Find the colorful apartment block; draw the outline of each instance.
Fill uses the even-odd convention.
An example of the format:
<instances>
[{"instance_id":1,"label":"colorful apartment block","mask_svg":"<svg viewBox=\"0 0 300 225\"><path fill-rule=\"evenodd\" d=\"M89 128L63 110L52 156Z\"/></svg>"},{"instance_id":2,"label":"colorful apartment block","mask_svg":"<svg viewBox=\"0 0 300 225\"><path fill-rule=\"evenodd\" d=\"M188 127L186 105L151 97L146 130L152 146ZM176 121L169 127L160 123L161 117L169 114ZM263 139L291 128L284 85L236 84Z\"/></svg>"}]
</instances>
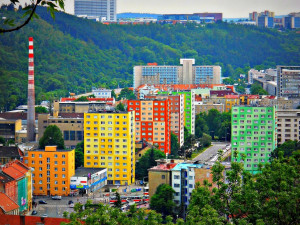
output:
<instances>
[{"instance_id":1,"label":"colorful apartment block","mask_svg":"<svg viewBox=\"0 0 300 225\"><path fill-rule=\"evenodd\" d=\"M127 108L129 112L135 113L135 118L136 128L135 126L136 141L144 140L151 144L155 146L166 154L171 154L171 145L170 141L171 129L171 120L170 101L168 98L159 100L158 99L150 100L129 100Z\"/></svg>"},{"instance_id":2,"label":"colorful apartment block","mask_svg":"<svg viewBox=\"0 0 300 225\"><path fill-rule=\"evenodd\" d=\"M268 162L270 157L271 152L277 147L277 110L275 106L271 107L252 107L242 106L232 108L232 161L244 162L244 169L253 173L257 173L259 170L259 164L264 164ZM236 151L238 152L237 159L234 158L234 153Z\"/></svg>"},{"instance_id":3,"label":"colorful apartment block","mask_svg":"<svg viewBox=\"0 0 300 225\"><path fill-rule=\"evenodd\" d=\"M163 99L168 98L170 101L171 125L171 132L175 134L177 136L180 147L183 146L184 142L184 95L180 94L175 94L177 95L151 95L145 96L145 99Z\"/></svg>"},{"instance_id":4,"label":"colorful apartment block","mask_svg":"<svg viewBox=\"0 0 300 225\"><path fill-rule=\"evenodd\" d=\"M240 100L239 95L225 95L225 110L226 112L230 112L233 106L238 106L240 104Z\"/></svg>"},{"instance_id":5,"label":"colorful apartment block","mask_svg":"<svg viewBox=\"0 0 300 225\"><path fill-rule=\"evenodd\" d=\"M15 161L10 162L3 166L2 169L3 173L4 173L15 180L17 184L16 186L16 190L12 190L15 189L14 184L10 184L10 192L8 192L9 195L13 197L13 199L16 199L16 203L19 205L19 209L20 213L26 212L32 209L32 195L31 170L25 165L16 159ZM13 194L14 192L18 194Z\"/></svg>"},{"instance_id":6,"label":"colorful apartment block","mask_svg":"<svg viewBox=\"0 0 300 225\"><path fill-rule=\"evenodd\" d=\"M133 112L101 112L99 113L85 113L84 118L84 166L89 168L98 167L107 168L107 184L120 185L129 185L135 181L135 117Z\"/></svg>"},{"instance_id":7,"label":"colorful apartment block","mask_svg":"<svg viewBox=\"0 0 300 225\"><path fill-rule=\"evenodd\" d=\"M184 125L188 130L190 133L191 134L195 134L195 92L192 90L188 91L181 91L163 92L159 92L159 94L170 94L174 95L179 94L183 94L184 96Z\"/></svg>"},{"instance_id":8,"label":"colorful apartment block","mask_svg":"<svg viewBox=\"0 0 300 225\"><path fill-rule=\"evenodd\" d=\"M45 149L29 150L28 153L28 166L33 169L33 194L35 195L68 196L70 193L70 181L71 177L75 174L75 150L63 150L57 149L57 146L46 146Z\"/></svg>"}]
</instances>

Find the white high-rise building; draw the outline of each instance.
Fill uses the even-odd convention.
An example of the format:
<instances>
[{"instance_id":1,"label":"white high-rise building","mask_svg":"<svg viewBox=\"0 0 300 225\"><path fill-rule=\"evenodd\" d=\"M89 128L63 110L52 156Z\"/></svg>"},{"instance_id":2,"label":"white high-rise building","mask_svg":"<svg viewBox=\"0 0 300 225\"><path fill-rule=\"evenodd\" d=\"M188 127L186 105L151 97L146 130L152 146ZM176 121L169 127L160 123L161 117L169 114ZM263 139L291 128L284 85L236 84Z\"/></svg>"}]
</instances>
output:
<instances>
[{"instance_id":1,"label":"white high-rise building","mask_svg":"<svg viewBox=\"0 0 300 225\"><path fill-rule=\"evenodd\" d=\"M104 21L102 20L111 21L117 21L116 7L117 1L118 0L74 0L74 13L76 16L89 18Z\"/></svg>"}]
</instances>

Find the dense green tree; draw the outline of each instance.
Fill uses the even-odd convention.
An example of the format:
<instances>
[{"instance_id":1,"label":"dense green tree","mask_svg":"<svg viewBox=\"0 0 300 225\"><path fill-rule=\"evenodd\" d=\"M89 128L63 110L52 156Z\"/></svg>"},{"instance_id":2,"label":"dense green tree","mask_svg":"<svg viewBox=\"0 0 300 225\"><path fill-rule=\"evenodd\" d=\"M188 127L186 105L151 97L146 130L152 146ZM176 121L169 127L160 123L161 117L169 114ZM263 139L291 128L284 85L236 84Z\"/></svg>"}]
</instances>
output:
<instances>
[{"instance_id":1,"label":"dense green tree","mask_svg":"<svg viewBox=\"0 0 300 225\"><path fill-rule=\"evenodd\" d=\"M61 130L55 125L49 125L45 130L43 135L39 142L39 148L44 149L46 145L47 146L52 146L56 145L58 149L65 149L64 141Z\"/></svg>"},{"instance_id":2,"label":"dense green tree","mask_svg":"<svg viewBox=\"0 0 300 225\"><path fill-rule=\"evenodd\" d=\"M206 119L206 114L204 113L199 113L201 114L196 115L195 126L195 135L197 138L201 138L203 135L203 133L209 133L209 129L206 122L205 117Z\"/></svg>"},{"instance_id":3,"label":"dense green tree","mask_svg":"<svg viewBox=\"0 0 300 225\"><path fill-rule=\"evenodd\" d=\"M83 96L80 97L75 100L77 102L85 102L89 101L88 98L89 97Z\"/></svg>"},{"instance_id":4,"label":"dense green tree","mask_svg":"<svg viewBox=\"0 0 300 225\"><path fill-rule=\"evenodd\" d=\"M268 163L263 167L261 167L261 173L253 175L243 170L243 163L231 162L231 170L224 171L225 167L218 161L212 168L213 178L213 183L211 184L206 181L202 184L197 184L197 186L193 191L190 201L187 224L197 224L208 219L204 209L210 204L209 214L213 215L217 212L220 220L213 216L217 223L230 224L229 218L233 224L299 224L300 218L298 213L299 207L298 201L300 196L300 188L298 184L300 175L299 172L299 162L292 157L288 159L283 157L283 152L280 152L278 159L273 159L269 165ZM219 161L221 158L221 152L220 150Z\"/></svg>"},{"instance_id":5,"label":"dense green tree","mask_svg":"<svg viewBox=\"0 0 300 225\"><path fill-rule=\"evenodd\" d=\"M167 184L162 184L157 187L155 194L151 197L150 202L150 208L154 210L159 213L161 213L164 217L170 215L174 215L175 207L176 206L173 200L174 198L174 194L175 192L171 186Z\"/></svg>"},{"instance_id":6,"label":"dense green tree","mask_svg":"<svg viewBox=\"0 0 300 225\"><path fill-rule=\"evenodd\" d=\"M222 80L222 83L228 85L233 85L235 82L235 80L231 78L226 78Z\"/></svg>"},{"instance_id":7,"label":"dense green tree","mask_svg":"<svg viewBox=\"0 0 300 225\"><path fill-rule=\"evenodd\" d=\"M117 97L114 90L112 90L111 95L111 97L117 99Z\"/></svg>"},{"instance_id":8,"label":"dense green tree","mask_svg":"<svg viewBox=\"0 0 300 225\"><path fill-rule=\"evenodd\" d=\"M208 134L203 133L203 135L200 139L200 143L203 147L207 147L211 145L212 140L211 136L207 135Z\"/></svg>"},{"instance_id":9,"label":"dense green tree","mask_svg":"<svg viewBox=\"0 0 300 225\"><path fill-rule=\"evenodd\" d=\"M250 90L251 94L258 95L268 95L268 92L262 88L259 84L255 83L253 85L252 83Z\"/></svg>"},{"instance_id":10,"label":"dense green tree","mask_svg":"<svg viewBox=\"0 0 300 225\"><path fill-rule=\"evenodd\" d=\"M288 140L290 141L287 141L282 144L273 151L271 153L271 157L274 158L278 158L279 154L279 152L283 152L284 157L289 157L293 155L294 154L300 154L300 142L296 141Z\"/></svg>"},{"instance_id":11,"label":"dense green tree","mask_svg":"<svg viewBox=\"0 0 300 225\"><path fill-rule=\"evenodd\" d=\"M116 107L116 110L123 111L125 111L125 107L123 103L122 105L121 101Z\"/></svg>"},{"instance_id":12,"label":"dense green tree","mask_svg":"<svg viewBox=\"0 0 300 225\"><path fill-rule=\"evenodd\" d=\"M84 166L84 153L75 149L75 169L77 169L79 167Z\"/></svg>"},{"instance_id":13,"label":"dense green tree","mask_svg":"<svg viewBox=\"0 0 300 225\"><path fill-rule=\"evenodd\" d=\"M147 151L136 163L136 179L143 179L143 178L148 176L148 169L154 166L156 166L156 161L154 160L165 158L165 154L163 152L152 147L152 148Z\"/></svg>"},{"instance_id":14,"label":"dense green tree","mask_svg":"<svg viewBox=\"0 0 300 225\"><path fill-rule=\"evenodd\" d=\"M172 132L171 133L171 154L172 158L174 158L178 157L178 150L180 149L180 145L178 141L178 137Z\"/></svg>"},{"instance_id":15,"label":"dense green tree","mask_svg":"<svg viewBox=\"0 0 300 225\"><path fill-rule=\"evenodd\" d=\"M46 107L41 106L37 106L36 108L35 106L35 112L38 113L48 113L48 111Z\"/></svg>"},{"instance_id":16,"label":"dense green tree","mask_svg":"<svg viewBox=\"0 0 300 225\"><path fill-rule=\"evenodd\" d=\"M128 88L123 88L118 96L117 100L120 100L124 98L127 99L131 100L136 98L133 91Z\"/></svg>"},{"instance_id":17,"label":"dense green tree","mask_svg":"<svg viewBox=\"0 0 300 225\"><path fill-rule=\"evenodd\" d=\"M114 207L121 209L122 205L121 197L119 193L117 192L115 192L116 203L115 201L114 203Z\"/></svg>"},{"instance_id":18,"label":"dense green tree","mask_svg":"<svg viewBox=\"0 0 300 225\"><path fill-rule=\"evenodd\" d=\"M110 225L114 224L131 225L161 225L166 223L163 223L162 215L152 210L137 209L135 205L131 206L128 212L123 212L118 208L107 205L101 204L92 204L90 199L88 200L83 209L83 205L79 203L76 204L74 208L74 212L70 213L65 212L63 217L70 219L70 222L66 223L62 223L62 225L67 225L65 224L74 225L78 225L82 224L91 225ZM177 225L183 225L184 223L181 218L177 220ZM172 223L169 216L166 221L168 225L172 225Z\"/></svg>"},{"instance_id":19,"label":"dense green tree","mask_svg":"<svg viewBox=\"0 0 300 225\"><path fill-rule=\"evenodd\" d=\"M1 136L0 137L0 144L2 144L4 146L6 142L4 138Z\"/></svg>"}]
</instances>

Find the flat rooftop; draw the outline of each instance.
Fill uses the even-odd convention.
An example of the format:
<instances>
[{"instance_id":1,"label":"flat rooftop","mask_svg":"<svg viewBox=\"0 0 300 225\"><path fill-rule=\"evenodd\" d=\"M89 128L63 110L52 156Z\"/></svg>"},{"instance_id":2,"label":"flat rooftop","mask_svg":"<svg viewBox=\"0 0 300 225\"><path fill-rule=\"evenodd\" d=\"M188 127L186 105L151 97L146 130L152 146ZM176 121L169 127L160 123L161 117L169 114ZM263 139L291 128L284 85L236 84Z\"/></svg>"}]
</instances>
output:
<instances>
[{"instance_id":1,"label":"flat rooftop","mask_svg":"<svg viewBox=\"0 0 300 225\"><path fill-rule=\"evenodd\" d=\"M75 170L75 175L72 176L75 177L87 177L89 173L90 175L91 173L91 175L100 171L102 171L106 169L107 168L88 168L80 167Z\"/></svg>"}]
</instances>

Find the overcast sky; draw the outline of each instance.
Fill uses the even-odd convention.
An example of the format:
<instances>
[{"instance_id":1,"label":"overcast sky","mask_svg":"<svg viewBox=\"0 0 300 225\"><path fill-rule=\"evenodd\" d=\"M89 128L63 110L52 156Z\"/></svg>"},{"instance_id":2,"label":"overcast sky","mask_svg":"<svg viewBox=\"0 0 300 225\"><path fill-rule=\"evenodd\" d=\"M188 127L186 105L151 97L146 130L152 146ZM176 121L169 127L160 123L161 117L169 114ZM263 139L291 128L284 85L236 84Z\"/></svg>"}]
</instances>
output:
<instances>
[{"instance_id":1,"label":"overcast sky","mask_svg":"<svg viewBox=\"0 0 300 225\"><path fill-rule=\"evenodd\" d=\"M274 11L276 15L285 15L291 12L300 12L300 0L117 0L117 13L127 12L150 13L166 14L171 13L185 13L208 12L222 12L224 18L229 18L248 17L249 12L256 11L260 12L265 10ZM73 14L74 8L74 0L65 0L66 4L66 12Z\"/></svg>"}]
</instances>

